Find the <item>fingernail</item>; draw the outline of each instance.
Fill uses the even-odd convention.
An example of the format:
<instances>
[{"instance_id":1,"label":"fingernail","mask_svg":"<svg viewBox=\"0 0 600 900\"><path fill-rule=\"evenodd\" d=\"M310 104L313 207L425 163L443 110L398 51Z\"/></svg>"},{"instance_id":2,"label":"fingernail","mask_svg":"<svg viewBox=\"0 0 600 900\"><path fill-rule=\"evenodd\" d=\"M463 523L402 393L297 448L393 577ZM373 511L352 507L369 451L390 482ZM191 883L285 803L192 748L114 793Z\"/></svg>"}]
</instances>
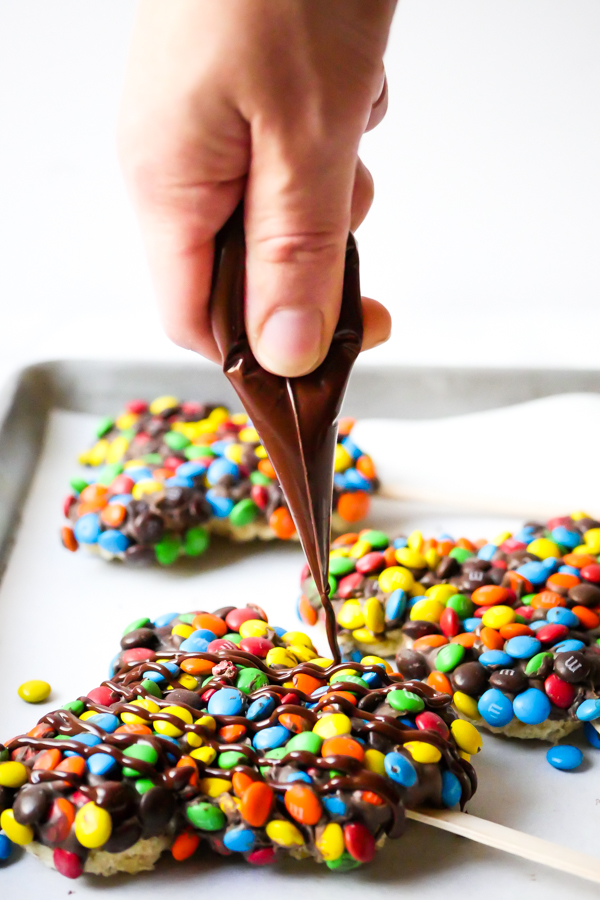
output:
<instances>
[{"instance_id":1,"label":"fingernail","mask_svg":"<svg viewBox=\"0 0 600 900\"><path fill-rule=\"evenodd\" d=\"M288 377L294 377L305 374L317 366L320 360L323 337L324 318L320 309L308 307L277 308L266 321L263 327L257 343L256 354L259 362L270 371L276 374Z\"/></svg>"}]
</instances>

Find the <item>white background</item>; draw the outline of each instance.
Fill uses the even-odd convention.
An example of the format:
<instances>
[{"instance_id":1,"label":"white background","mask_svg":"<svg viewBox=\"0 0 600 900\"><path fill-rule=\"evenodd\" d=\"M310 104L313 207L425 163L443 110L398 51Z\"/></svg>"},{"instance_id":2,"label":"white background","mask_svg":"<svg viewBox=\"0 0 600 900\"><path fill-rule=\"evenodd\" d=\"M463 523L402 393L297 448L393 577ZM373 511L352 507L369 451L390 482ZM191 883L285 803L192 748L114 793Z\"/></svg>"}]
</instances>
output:
<instances>
[{"instance_id":1,"label":"white background","mask_svg":"<svg viewBox=\"0 0 600 900\"><path fill-rule=\"evenodd\" d=\"M427 364L597 366L600 280L600 115L600 4L591 0L401 0L387 57L391 101L387 121L364 141L363 156L375 175L377 196L370 218L360 231L364 291L386 302L394 313L395 332L391 343L365 356L365 361ZM136 227L120 178L114 146L114 126L134 5L132 0L2 0L0 11L0 376L26 360L60 356L187 357L161 335Z\"/></svg>"}]
</instances>

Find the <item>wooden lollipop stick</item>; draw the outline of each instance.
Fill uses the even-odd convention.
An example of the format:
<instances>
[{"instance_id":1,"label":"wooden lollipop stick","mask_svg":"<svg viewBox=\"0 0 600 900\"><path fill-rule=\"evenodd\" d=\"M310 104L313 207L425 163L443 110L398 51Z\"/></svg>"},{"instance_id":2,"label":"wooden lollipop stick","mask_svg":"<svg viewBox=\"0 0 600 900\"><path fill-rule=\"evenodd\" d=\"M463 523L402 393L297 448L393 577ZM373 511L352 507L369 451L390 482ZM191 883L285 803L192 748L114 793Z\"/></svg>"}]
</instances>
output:
<instances>
[{"instance_id":1,"label":"wooden lollipop stick","mask_svg":"<svg viewBox=\"0 0 600 900\"><path fill-rule=\"evenodd\" d=\"M477 842L596 883L600 883L600 859L588 855L490 821L458 811L430 809L432 810L406 810L407 817L416 821L442 829Z\"/></svg>"},{"instance_id":2,"label":"wooden lollipop stick","mask_svg":"<svg viewBox=\"0 0 600 900\"><path fill-rule=\"evenodd\" d=\"M507 499L482 495L475 497L458 493L450 493L433 489L415 488L409 485L395 485L387 483L382 485L377 493L377 497L399 501L424 503L440 507L448 507L457 513L474 513L490 515L503 515L523 517L528 520L537 518L543 520L550 518L556 514L556 505L551 503L521 501L517 498Z\"/></svg>"}]
</instances>

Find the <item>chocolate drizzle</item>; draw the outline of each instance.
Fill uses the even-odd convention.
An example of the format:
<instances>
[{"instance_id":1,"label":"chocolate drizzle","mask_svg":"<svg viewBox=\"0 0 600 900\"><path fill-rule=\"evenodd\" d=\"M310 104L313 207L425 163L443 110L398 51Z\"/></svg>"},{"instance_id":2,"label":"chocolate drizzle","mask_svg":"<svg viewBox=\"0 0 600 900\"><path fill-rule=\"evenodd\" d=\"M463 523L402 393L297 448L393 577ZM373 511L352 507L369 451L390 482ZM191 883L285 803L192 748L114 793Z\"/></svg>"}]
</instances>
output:
<instances>
[{"instance_id":1,"label":"chocolate drizzle","mask_svg":"<svg viewBox=\"0 0 600 900\"><path fill-rule=\"evenodd\" d=\"M333 664L325 669L306 662L291 669L272 670L256 657L243 651L215 653L185 653L165 651L164 656L178 664L189 658L210 660L216 664L224 658L238 664L249 665L268 673L270 682L249 695L250 702L263 695L296 694L299 702L277 705L268 718L254 722L242 716L218 715L219 727L242 723L252 735L278 724L282 715L293 714L307 720L311 731L323 710L341 712L351 718L353 732L368 740L370 734L379 735L397 747L416 739L415 729L404 726L396 717L369 712L366 706L378 709L385 701L386 694L400 686L425 700L427 707L453 719L449 697L422 683L392 680L377 666L354 663ZM387 832L391 838L399 836L404 824L405 789L399 789L387 779L368 770L350 756L333 756L323 759L306 751L294 751L275 761L248 744L222 743L211 729L201 724L186 724L178 717L162 711L150 712L131 703L142 696L161 707L172 706L168 692L163 699L157 698L141 686L145 673L157 670L175 685L176 680L163 665L145 661L133 667L126 667L104 685L122 699L105 707L81 697L88 710L120 716L124 711L140 715L150 724L168 720L186 735L193 733L218 752L235 751L245 754L249 765L240 763L229 770L229 774L240 772L254 777L250 766L270 767L274 774L266 779L277 790L277 771L287 765L337 773L312 786L321 795L337 791L371 791L381 797L390 810L391 818ZM59 748L87 758L96 753L107 754L122 766L133 766L140 775L169 790L180 790L191 774L186 768L169 764L168 754L178 760L186 754L178 745L157 734L144 734L143 740L158 752L158 766L127 757L123 751L140 741L137 734L110 734L88 719L83 721L67 710L58 710L41 717L40 722L48 725L53 733L74 737L85 732L99 736L101 743L90 747L76 741L61 740ZM350 668L357 675L367 672L377 672L385 683L379 690L367 689L354 682L335 682L311 710L299 704L311 700L298 689L283 687L298 673L329 680L334 674ZM462 788L461 805L465 804L476 790L476 776L473 767L459 756L454 746L434 730L418 730L418 740L435 746L441 752L445 767L458 778ZM6 744L11 752L24 748L37 752L57 748L56 739L21 735ZM422 781L412 793L410 806L436 802L424 765ZM32 771L31 783L73 781L73 774L40 769ZM223 778L223 769L206 765L203 769L203 777ZM224 686L217 677L203 685L203 691ZM97 789L84 786L78 788L97 802ZM355 707L343 693L349 691L360 697ZM197 715L197 710L178 704Z\"/></svg>"},{"instance_id":2,"label":"chocolate drizzle","mask_svg":"<svg viewBox=\"0 0 600 900\"><path fill-rule=\"evenodd\" d=\"M79 810L102 808L107 832L103 843L91 846L116 855L135 846L143 839L157 835L179 860L182 843L206 841L215 853L240 852L251 863L272 860L286 852L327 862L321 842L324 831L331 822L343 828L346 862L369 860L384 837L398 838L405 828L405 808L445 805L443 787L449 776L463 808L476 789L476 774L459 749L451 724L457 719L449 697L422 683L406 681L380 664L338 663L312 658L292 666L273 664L255 654L247 647L217 638L204 650L184 649L174 641L182 624L200 625L210 614L195 612L169 618L168 626L140 620L127 630L110 679L61 709L45 714L33 729L0 747L0 760L11 759L25 767L23 787L0 793L0 808L12 807L16 824L30 828L30 838L51 849L56 867L65 874L84 871L91 848L78 825ZM402 755L415 771L411 787L395 775L394 758ZM246 794L253 782L261 782L262 814L256 819ZM318 815L308 822L289 791L311 798ZM416 760L416 743L436 748L428 763ZM295 845L280 844L277 834L282 827L299 837ZM225 626L236 630L230 607L220 611ZM266 616L256 607L242 612L258 616L267 627ZM242 831L247 843L237 844ZM225 631L214 621L215 633Z\"/></svg>"},{"instance_id":3,"label":"chocolate drizzle","mask_svg":"<svg viewBox=\"0 0 600 900\"><path fill-rule=\"evenodd\" d=\"M340 316L327 357L314 372L298 378L284 378L268 372L259 365L249 345L244 322L245 275L245 244L242 206L240 206L216 237L211 298L211 316L213 331L223 359L223 370L238 394L255 427L268 454L284 492L325 611L328 640L334 660L339 663L341 657L336 637L335 615L329 600L328 569L334 461L338 417L350 372L362 345L362 317L358 255L354 238L350 234L348 239Z\"/></svg>"}]
</instances>

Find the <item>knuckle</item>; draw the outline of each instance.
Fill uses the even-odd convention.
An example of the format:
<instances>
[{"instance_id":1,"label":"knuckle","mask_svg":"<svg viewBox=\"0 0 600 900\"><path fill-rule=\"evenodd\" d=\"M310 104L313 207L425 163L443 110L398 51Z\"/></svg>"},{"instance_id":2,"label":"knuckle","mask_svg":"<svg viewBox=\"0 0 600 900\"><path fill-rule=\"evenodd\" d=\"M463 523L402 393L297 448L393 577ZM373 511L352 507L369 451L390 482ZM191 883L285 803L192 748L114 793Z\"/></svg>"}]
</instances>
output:
<instances>
[{"instance_id":1,"label":"knuckle","mask_svg":"<svg viewBox=\"0 0 600 900\"><path fill-rule=\"evenodd\" d=\"M117 149L120 165L126 182L134 200L144 206L163 207L178 206L194 184L184 177L186 173L182 162L183 152L172 139L165 135L158 135L151 129L134 128L126 122L120 124L117 134Z\"/></svg>"},{"instance_id":2,"label":"knuckle","mask_svg":"<svg viewBox=\"0 0 600 900\"><path fill-rule=\"evenodd\" d=\"M178 192L174 190L175 186L165 178L166 167L160 163L156 156L150 155L137 148L125 150L120 156L121 167L130 192L134 200L141 205L160 208L173 205Z\"/></svg>"},{"instance_id":3,"label":"knuckle","mask_svg":"<svg viewBox=\"0 0 600 900\"><path fill-rule=\"evenodd\" d=\"M126 182L135 200L154 200L158 190L162 192L162 180L158 166L154 158L134 136L119 130L117 141L117 148L120 165Z\"/></svg>"},{"instance_id":4,"label":"knuckle","mask_svg":"<svg viewBox=\"0 0 600 900\"><path fill-rule=\"evenodd\" d=\"M321 231L303 231L257 237L256 243L259 256L263 261L276 264L319 262L326 263L336 258L345 245L345 236L341 241L339 236L329 230Z\"/></svg>"}]
</instances>

